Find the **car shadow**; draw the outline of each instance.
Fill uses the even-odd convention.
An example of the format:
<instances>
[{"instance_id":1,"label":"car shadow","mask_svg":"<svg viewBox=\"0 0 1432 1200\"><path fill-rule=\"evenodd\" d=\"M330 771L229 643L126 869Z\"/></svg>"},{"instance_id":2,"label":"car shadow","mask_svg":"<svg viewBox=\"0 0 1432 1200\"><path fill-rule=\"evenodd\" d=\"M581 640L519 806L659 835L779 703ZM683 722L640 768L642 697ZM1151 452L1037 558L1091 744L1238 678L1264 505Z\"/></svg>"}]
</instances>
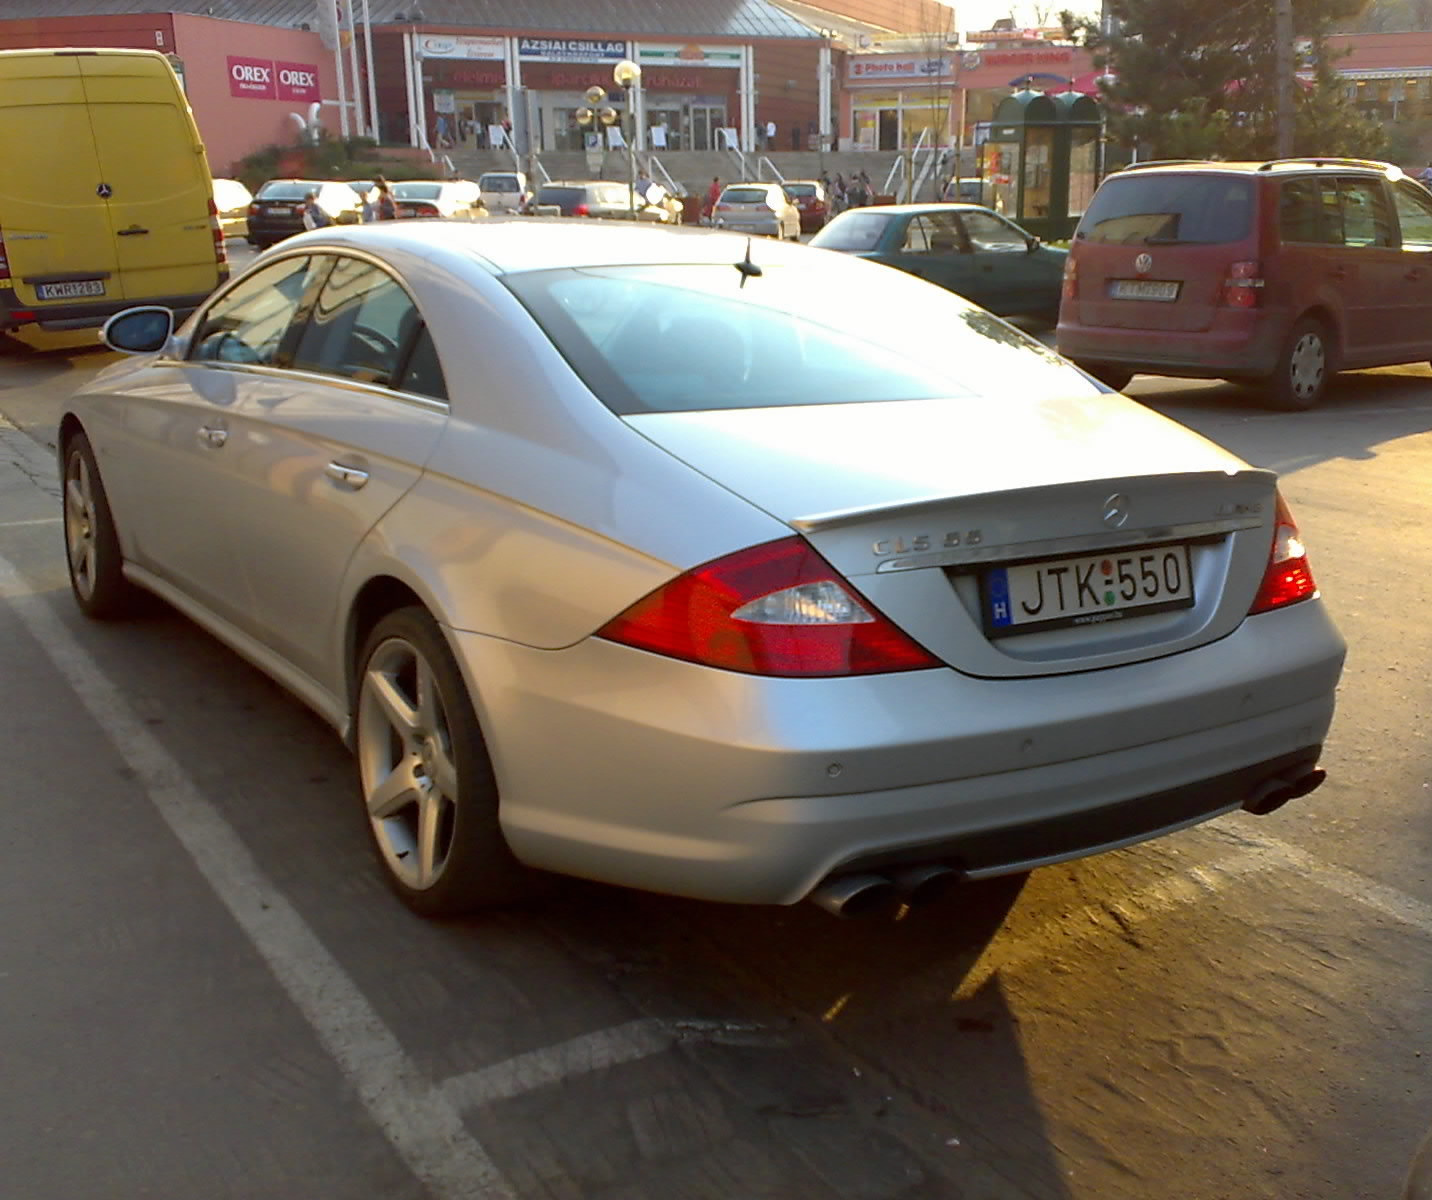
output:
<instances>
[{"instance_id":1,"label":"car shadow","mask_svg":"<svg viewBox=\"0 0 1432 1200\"><path fill-rule=\"evenodd\" d=\"M1024 1054L1018 1019L998 973L978 969L1018 902L1027 874L959 886L936 902L889 916L839 920L808 903L785 908L707 904L563 879L540 920L548 934L599 968L640 1010L657 1015L730 1011L817 1048L816 1062L842 1064L843 1083L875 1095L875 1117L906 1113L907 1142L935 1135L952 1159L936 1165L967 1186L987 1173L1017 1186L1017 1193L1060 1198L1069 1195ZM771 1084L774 1110L820 1117L863 1102L827 1078L813 1084L810 1060L790 1061L787 1082ZM919 1056L919 1069L901 1067L913 1052Z\"/></svg>"}]
</instances>

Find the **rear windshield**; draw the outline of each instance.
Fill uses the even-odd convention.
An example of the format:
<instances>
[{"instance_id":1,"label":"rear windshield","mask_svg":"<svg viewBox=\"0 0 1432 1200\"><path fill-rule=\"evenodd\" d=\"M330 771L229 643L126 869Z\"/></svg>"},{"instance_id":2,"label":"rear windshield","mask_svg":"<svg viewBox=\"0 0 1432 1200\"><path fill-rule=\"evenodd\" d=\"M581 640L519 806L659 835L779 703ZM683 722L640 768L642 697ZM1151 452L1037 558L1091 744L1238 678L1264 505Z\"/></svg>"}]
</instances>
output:
<instances>
[{"instance_id":1,"label":"rear windshield","mask_svg":"<svg viewBox=\"0 0 1432 1200\"><path fill-rule=\"evenodd\" d=\"M482 175L479 180L479 186L481 190L502 193L516 193L519 189L516 178L509 175Z\"/></svg>"},{"instance_id":2,"label":"rear windshield","mask_svg":"<svg viewBox=\"0 0 1432 1200\"><path fill-rule=\"evenodd\" d=\"M1254 182L1247 178L1213 174L1134 173L1109 178L1101 185L1079 224L1076 237L1088 242L1125 245L1214 244L1237 242L1246 238L1251 231L1255 199Z\"/></svg>"},{"instance_id":3,"label":"rear windshield","mask_svg":"<svg viewBox=\"0 0 1432 1200\"><path fill-rule=\"evenodd\" d=\"M396 198L414 200L428 200L440 198L442 187L441 183L401 183L393 186L393 192Z\"/></svg>"},{"instance_id":4,"label":"rear windshield","mask_svg":"<svg viewBox=\"0 0 1432 1200\"><path fill-rule=\"evenodd\" d=\"M505 276L503 282L516 294L593 393L619 415L982 396L1063 397L1098 394L1084 375L1042 344L951 293L935 290L904 274L836 255L809 255L799 264L766 265L759 276L747 277L732 264L673 265L563 269Z\"/></svg>"},{"instance_id":5,"label":"rear windshield","mask_svg":"<svg viewBox=\"0 0 1432 1200\"><path fill-rule=\"evenodd\" d=\"M811 244L828 249L850 252L873 251L891 218L877 213L858 212L839 216L816 234Z\"/></svg>"},{"instance_id":6,"label":"rear windshield","mask_svg":"<svg viewBox=\"0 0 1432 1200\"><path fill-rule=\"evenodd\" d=\"M728 188L721 198L721 202L737 204L750 204L765 203L769 201L769 194L765 188Z\"/></svg>"},{"instance_id":7,"label":"rear windshield","mask_svg":"<svg viewBox=\"0 0 1432 1200\"><path fill-rule=\"evenodd\" d=\"M272 180L263 184L257 194L258 198L274 200L304 200L310 191L322 190L323 183L315 181Z\"/></svg>"},{"instance_id":8,"label":"rear windshield","mask_svg":"<svg viewBox=\"0 0 1432 1200\"><path fill-rule=\"evenodd\" d=\"M584 202L586 198L585 189L568 187L542 187L538 193L537 202L541 204L571 206Z\"/></svg>"},{"instance_id":9,"label":"rear windshield","mask_svg":"<svg viewBox=\"0 0 1432 1200\"><path fill-rule=\"evenodd\" d=\"M792 197L812 197L816 195L816 186L813 184L789 183L784 186L786 193Z\"/></svg>"}]
</instances>

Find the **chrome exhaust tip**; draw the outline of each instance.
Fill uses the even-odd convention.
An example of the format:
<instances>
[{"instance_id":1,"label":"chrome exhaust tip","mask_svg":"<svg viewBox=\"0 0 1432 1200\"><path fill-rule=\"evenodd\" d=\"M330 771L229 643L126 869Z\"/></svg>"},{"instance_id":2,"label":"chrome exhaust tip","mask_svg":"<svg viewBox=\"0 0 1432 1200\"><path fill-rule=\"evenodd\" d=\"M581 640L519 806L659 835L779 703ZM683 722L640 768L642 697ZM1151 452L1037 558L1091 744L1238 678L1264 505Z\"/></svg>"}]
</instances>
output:
<instances>
[{"instance_id":1,"label":"chrome exhaust tip","mask_svg":"<svg viewBox=\"0 0 1432 1200\"><path fill-rule=\"evenodd\" d=\"M935 864L904 868L892 874L892 880L903 901L912 907L928 904L944 898L960 881L959 873L948 867Z\"/></svg>"},{"instance_id":2,"label":"chrome exhaust tip","mask_svg":"<svg viewBox=\"0 0 1432 1200\"><path fill-rule=\"evenodd\" d=\"M867 916L894 909L900 900L894 883L884 876L861 874L835 877L824 881L811 892L808 899L828 912L844 918Z\"/></svg>"},{"instance_id":3,"label":"chrome exhaust tip","mask_svg":"<svg viewBox=\"0 0 1432 1200\"><path fill-rule=\"evenodd\" d=\"M1266 781L1243 802L1243 809L1255 815L1268 815L1292 800L1306 796L1319 787L1326 780L1326 772L1321 769L1314 769L1294 779L1274 778Z\"/></svg>"}]
</instances>

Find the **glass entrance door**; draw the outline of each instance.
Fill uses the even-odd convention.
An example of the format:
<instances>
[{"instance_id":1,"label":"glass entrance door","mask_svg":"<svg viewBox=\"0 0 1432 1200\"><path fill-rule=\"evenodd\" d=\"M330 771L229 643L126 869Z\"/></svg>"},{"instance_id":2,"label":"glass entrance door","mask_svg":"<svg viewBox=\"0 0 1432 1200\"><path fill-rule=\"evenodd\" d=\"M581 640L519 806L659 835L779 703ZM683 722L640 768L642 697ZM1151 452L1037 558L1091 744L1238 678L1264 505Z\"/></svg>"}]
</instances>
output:
<instances>
[{"instance_id":1,"label":"glass entrance door","mask_svg":"<svg viewBox=\"0 0 1432 1200\"><path fill-rule=\"evenodd\" d=\"M722 148L717 131L725 125L725 106L693 104L690 108L690 119L688 123L690 134L690 149L704 151Z\"/></svg>"}]
</instances>

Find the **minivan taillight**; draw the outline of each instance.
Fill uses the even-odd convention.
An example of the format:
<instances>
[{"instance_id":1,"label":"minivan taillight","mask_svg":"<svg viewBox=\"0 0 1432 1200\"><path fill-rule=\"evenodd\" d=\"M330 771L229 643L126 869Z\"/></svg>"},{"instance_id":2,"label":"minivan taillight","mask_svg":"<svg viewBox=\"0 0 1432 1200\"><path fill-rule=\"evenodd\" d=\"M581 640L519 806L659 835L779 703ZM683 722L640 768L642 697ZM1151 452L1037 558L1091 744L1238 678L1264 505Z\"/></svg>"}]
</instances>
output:
<instances>
[{"instance_id":1,"label":"minivan taillight","mask_svg":"<svg viewBox=\"0 0 1432 1200\"><path fill-rule=\"evenodd\" d=\"M1255 260L1246 260L1231 263L1222 286L1222 304L1228 307L1244 309L1258 308L1261 303L1261 294L1264 284L1259 263Z\"/></svg>"},{"instance_id":2,"label":"minivan taillight","mask_svg":"<svg viewBox=\"0 0 1432 1200\"><path fill-rule=\"evenodd\" d=\"M1067 301L1077 300L1078 293L1077 278L1077 268L1072 252L1066 256L1063 268L1061 294L1061 299Z\"/></svg>"},{"instance_id":3,"label":"minivan taillight","mask_svg":"<svg viewBox=\"0 0 1432 1200\"><path fill-rule=\"evenodd\" d=\"M11 278L10 268L8 262L8 255L4 245L3 235L3 231L0 231L0 279L7 280Z\"/></svg>"},{"instance_id":4,"label":"minivan taillight","mask_svg":"<svg viewBox=\"0 0 1432 1200\"><path fill-rule=\"evenodd\" d=\"M1317 589L1297 527L1285 502L1279 493L1276 503L1273 539L1265 574L1250 611L1252 615L1279 608L1316 595Z\"/></svg>"},{"instance_id":5,"label":"minivan taillight","mask_svg":"<svg viewBox=\"0 0 1432 1200\"><path fill-rule=\"evenodd\" d=\"M572 210L574 216L588 216L590 212L589 206L585 204L577 204Z\"/></svg>"},{"instance_id":6,"label":"minivan taillight","mask_svg":"<svg viewBox=\"0 0 1432 1200\"><path fill-rule=\"evenodd\" d=\"M685 572L640 600L600 630L598 635L614 642L703 665L749 674L790 677L825 677L894 672L938 667L942 664L863 599L804 539L795 536L748 548Z\"/></svg>"}]
</instances>

